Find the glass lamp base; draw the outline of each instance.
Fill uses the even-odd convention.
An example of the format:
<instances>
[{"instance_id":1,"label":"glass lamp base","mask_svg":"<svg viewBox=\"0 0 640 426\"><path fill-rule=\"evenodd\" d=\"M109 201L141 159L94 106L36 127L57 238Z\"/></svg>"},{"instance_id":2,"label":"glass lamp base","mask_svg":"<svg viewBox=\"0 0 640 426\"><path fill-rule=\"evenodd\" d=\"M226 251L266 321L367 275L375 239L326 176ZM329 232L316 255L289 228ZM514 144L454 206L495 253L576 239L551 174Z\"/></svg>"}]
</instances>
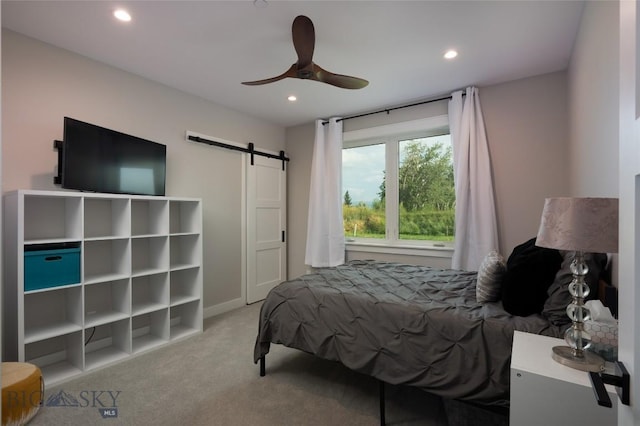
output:
<instances>
[{"instance_id":1,"label":"glass lamp base","mask_svg":"<svg viewBox=\"0 0 640 426\"><path fill-rule=\"evenodd\" d=\"M604 359L598 355L585 350L582 357L573 356L573 350L567 346L557 346L552 348L552 358L557 362L566 366L583 371L601 372L604 368Z\"/></svg>"}]
</instances>

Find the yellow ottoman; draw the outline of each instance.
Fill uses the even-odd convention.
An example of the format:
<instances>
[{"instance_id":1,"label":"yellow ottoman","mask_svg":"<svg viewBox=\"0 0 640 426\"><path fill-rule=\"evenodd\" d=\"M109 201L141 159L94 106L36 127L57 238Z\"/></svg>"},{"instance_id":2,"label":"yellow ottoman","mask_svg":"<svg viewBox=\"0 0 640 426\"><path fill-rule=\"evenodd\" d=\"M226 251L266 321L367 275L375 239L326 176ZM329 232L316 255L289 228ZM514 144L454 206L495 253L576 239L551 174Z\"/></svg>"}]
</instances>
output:
<instances>
[{"instance_id":1,"label":"yellow ottoman","mask_svg":"<svg viewBox=\"0 0 640 426\"><path fill-rule=\"evenodd\" d=\"M30 421L38 411L43 402L44 392L44 384L41 372L37 366L28 363L10 362L2 362L1 370L2 380L2 425L5 426L23 425Z\"/></svg>"}]
</instances>

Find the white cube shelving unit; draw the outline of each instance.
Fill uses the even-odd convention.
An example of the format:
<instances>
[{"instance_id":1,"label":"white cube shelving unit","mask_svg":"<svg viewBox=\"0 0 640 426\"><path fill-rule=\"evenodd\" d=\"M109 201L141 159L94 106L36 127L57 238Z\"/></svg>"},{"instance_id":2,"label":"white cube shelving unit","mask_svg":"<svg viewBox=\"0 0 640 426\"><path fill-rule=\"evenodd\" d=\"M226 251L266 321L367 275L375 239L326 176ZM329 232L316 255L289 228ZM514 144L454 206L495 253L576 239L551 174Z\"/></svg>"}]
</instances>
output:
<instances>
[{"instance_id":1,"label":"white cube shelving unit","mask_svg":"<svg viewBox=\"0 0 640 426\"><path fill-rule=\"evenodd\" d=\"M111 364L170 342L202 332L203 313L202 302L202 208L200 199L30 190L20 190L4 195L4 250L5 256L4 281L3 360L33 363L41 368L46 385L58 383L90 370ZM25 291L24 250L42 244L73 243L80 246L80 281L72 284Z\"/></svg>"}]
</instances>

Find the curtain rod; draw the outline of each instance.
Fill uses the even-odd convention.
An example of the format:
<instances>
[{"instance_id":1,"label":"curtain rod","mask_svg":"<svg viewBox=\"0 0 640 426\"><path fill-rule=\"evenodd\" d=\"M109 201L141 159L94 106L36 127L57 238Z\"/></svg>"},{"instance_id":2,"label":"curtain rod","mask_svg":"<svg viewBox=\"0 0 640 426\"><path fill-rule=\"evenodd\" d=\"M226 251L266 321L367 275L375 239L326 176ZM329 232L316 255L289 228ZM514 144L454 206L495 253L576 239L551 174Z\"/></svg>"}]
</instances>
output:
<instances>
[{"instance_id":1,"label":"curtain rod","mask_svg":"<svg viewBox=\"0 0 640 426\"><path fill-rule=\"evenodd\" d=\"M357 118L385 112L388 114L392 111L405 108L426 104L439 101L450 99L453 97L449 95L447 96L438 98L414 103L406 105L389 108L383 109L376 111L355 115L342 118L336 120L336 122ZM328 124L328 121L325 121L321 124L325 125ZM463 96L466 94L463 92Z\"/></svg>"}]
</instances>

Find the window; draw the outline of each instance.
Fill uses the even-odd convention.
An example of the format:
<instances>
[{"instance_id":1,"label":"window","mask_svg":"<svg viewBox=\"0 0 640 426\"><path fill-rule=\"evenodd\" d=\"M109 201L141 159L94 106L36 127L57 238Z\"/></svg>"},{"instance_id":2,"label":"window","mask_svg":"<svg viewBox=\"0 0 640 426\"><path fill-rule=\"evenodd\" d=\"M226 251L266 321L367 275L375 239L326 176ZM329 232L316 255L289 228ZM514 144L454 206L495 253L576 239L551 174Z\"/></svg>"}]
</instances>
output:
<instances>
[{"instance_id":1,"label":"window","mask_svg":"<svg viewBox=\"0 0 640 426\"><path fill-rule=\"evenodd\" d=\"M393 245L418 245L451 247L454 237L455 197L453 176L452 147L446 115L430 119L345 133L342 157L342 172L343 214L346 239L350 242L371 242Z\"/></svg>"}]
</instances>

